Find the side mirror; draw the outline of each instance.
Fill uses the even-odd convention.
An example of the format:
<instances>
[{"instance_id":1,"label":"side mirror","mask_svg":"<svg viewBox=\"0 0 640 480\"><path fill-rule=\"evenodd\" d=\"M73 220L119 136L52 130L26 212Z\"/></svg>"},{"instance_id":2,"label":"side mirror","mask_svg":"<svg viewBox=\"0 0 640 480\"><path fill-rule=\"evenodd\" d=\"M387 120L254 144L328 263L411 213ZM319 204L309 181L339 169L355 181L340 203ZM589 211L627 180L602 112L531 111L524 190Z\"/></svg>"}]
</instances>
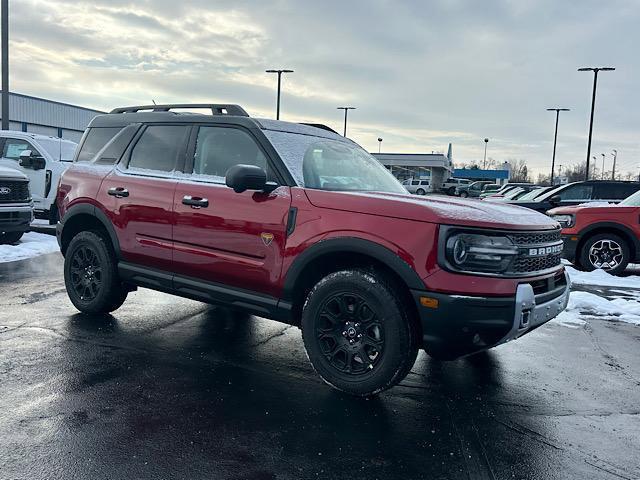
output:
<instances>
[{"instance_id":1,"label":"side mirror","mask_svg":"<svg viewBox=\"0 0 640 480\"><path fill-rule=\"evenodd\" d=\"M554 205L557 205L561 203L561 197L558 195L553 195L549 200L550 203Z\"/></svg>"},{"instance_id":2,"label":"side mirror","mask_svg":"<svg viewBox=\"0 0 640 480\"><path fill-rule=\"evenodd\" d=\"M23 150L20 154L19 159L19 163L23 168L27 168L35 170L40 170L46 168L46 161L42 156L36 155L30 150Z\"/></svg>"},{"instance_id":3,"label":"side mirror","mask_svg":"<svg viewBox=\"0 0 640 480\"><path fill-rule=\"evenodd\" d=\"M267 182L266 172L260 167L252 165L244 165L240 164L229 168L226 173L226 185L231 188L237 193L241 193L247 190L254 190L269 193L279 186L274 182Z\"/></svg>"}]
</instances>

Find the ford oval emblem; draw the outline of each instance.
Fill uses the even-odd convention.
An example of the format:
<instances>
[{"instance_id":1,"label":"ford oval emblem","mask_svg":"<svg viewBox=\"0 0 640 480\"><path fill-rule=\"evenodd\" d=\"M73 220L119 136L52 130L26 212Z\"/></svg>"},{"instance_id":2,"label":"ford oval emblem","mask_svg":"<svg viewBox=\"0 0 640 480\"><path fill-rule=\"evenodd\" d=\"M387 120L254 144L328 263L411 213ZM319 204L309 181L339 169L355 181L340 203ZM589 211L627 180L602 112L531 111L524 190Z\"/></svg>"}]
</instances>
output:
<instances>
[{"instance_id":1,"label":"ford oval emblem","mask_svg":"<svg viewBox=\"0 0 640 480\"><path fill-rule=\"evenodd\" d=\"M11 189L8 187L0 187L0 195L7 195L11 193Z\"/></svg>"}]
</instances>

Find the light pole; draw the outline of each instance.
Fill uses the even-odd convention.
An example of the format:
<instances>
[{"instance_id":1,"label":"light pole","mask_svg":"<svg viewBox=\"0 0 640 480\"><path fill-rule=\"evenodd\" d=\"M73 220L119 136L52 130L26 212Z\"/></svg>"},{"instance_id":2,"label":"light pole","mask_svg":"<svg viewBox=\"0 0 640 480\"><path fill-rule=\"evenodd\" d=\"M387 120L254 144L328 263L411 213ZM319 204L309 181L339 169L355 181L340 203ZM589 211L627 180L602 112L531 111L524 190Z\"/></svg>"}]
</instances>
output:
<instances>
[{"instance_id":1,"label":"light pole","mask_svg":"<svg viewBox=\"0 0 640 480\"><path fill-rule=\"evenodd\" d=\"M617 151L618 150L614 149L612 151L613 160L612 175L612 180L615 180L615 172L617 156Z\"/></svg>"},{"instance_id":2,"label":"light pole","mask_svg":"<svg viewBox=\"0 0 640 480\"><path fill-rule=\"evenodd\" d=\"M556 150L557 138L558 130L559 116L560 111L570 111L570 109L564 108L548 108L547 111L555 111L556 113L555 131L553 148L552 161L550 181L550 185L554 185L554 174L555 162Z\"/></svg>"},{"instance_id":3,"label":"light pole","mask_svg":"<svg viewBox=\"0 0 640 480\"><path fill-rule=\"evenodd\" d=\"M586 162L586 178L588 181L589 175L589 166L591 146L592 139L593 123L596 94L598 73L600 71L612 71L616 69L612 67L584 67L577 70L580 71L594 71L594 77L591 108L590 121Z\"/></svg>"},{"instance_id":4,"label":"light pole","mask_svg":"<svg viewBox=\"0 0 640 480\"><path fill-rule=\"evenodd\" d=\"M603 153L601 153L602 159L602 166L601 179L604 180L605 178L605 154Z\"/></svg>"},{"instance_id":5,"label":"light pole","mask_svg":"<svg viewBox=\"0 0 640 480\"><path fill-rule=\"evenodd\" d=\"M487 149L487 145L489 141L489 138L485 138L484 141L485 145L484 152L483 169L484 171L486 168L486 163Z\"/></svg>"},{"instance_id":6,"label":"light pole","mask_svg":"<svg viewBox=\"0 0 640 480\"><path fill-rule=\"evenodd\" d=\"M279 120L280 114L280 109L281 87L281 77L283 73L292 73L295 71L288 69L271 69L264 71L267 73L277 73L277 100L276 115L276 119Z\"/></svg>"},{"instance_id":7,"label":"light pole","mask_svg":"<svg viewBox=\"0 0 640 480\"><path fill-rule=\"evenodd\" d=\"M343 136L346 137L347 127L347 114L348 110L352 110L357 108L355 107L350 106L347 106L343 107L337 107L338 110L344 110L344 131Z\"/></svg>"},{"instance_id":8,"label":"light pole","mask_svg":"<svg viewBox=\"0 0 640 480\"><path fill-rule=\"evenodd\" d=\"M2 130L9 130L9 53L8 36L9 32L8 5L8 0L2 0L0 9L2 18L1 21L1 57L2 79L2 93L1 126Z\"/></svg>"},{"instance_id":9,"label":"light pole","mask_svg":"<svg viewBox=\"0 0 640 480\"><path fill-rule=\"evenodd\" d=\"M381 144L383 140L383 138L382 137L378 137L378 140L377 138L379 145L379 152L378 152L380 155L381 151Z\"/></svg>"},{"instance_id":10,"label":"light pole","mask_svg":"<svg viewBox=\"0 0 640 480\"><path fill-rule=\"evenodd\" d=\"M596 163L597 159L596 156L592 156L594 163L594 180L597 173L597 167ZM587 175L587 179L588 181L588 177Z\"/></svg>"}]
</instances>

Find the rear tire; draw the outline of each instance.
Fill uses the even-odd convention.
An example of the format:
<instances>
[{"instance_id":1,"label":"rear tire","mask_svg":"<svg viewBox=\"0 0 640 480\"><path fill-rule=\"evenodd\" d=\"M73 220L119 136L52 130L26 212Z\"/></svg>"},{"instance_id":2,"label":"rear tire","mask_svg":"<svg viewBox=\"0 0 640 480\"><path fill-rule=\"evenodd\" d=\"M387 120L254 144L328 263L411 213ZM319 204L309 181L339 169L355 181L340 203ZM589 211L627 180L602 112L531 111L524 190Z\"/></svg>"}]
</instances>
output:
<instances>
[{"instance_id":1,"label":"rear tire","mask_svg":"<svg viewBox=\"0 0 640 480\"><path fill-rule=\"evenodd\" d=\"M102 236L95 232L86 231L78 234L72 239L66 252L64 270L65 284L69 298L76 308L83 313L96 314L104 314L109 313L119 308L127 298L128 291L120 281L117 269L117 263L114 252L111 247Z\"/></svg>"},{"instance_id":2,"label":"rear tire","mask_svg":"<svg viewBox=\"0 0 640 480\"><path fill-rule=\"evenodd\" d=\"M470 195L465 191L464 191L462 192L461 192L459 196L462 198L466 198Z\"/></svg>"},{"instance_id":3,"label":"rear tire","mask_svg":"<svg viewBox=\"0 0 640 480\"><path fill-rule=\"evenodd\" d=\"M0 233L0 244L14 244L18 242L22 237L24 233L25 232L9 232L5 233Z\"/></svg>"},{"instance_id":4,"label":"rear tire","mask_svg":"<svg viewBox=\"0 0 640 480\"><path fill-rule=\"evenodd\" d=\"M454 196L455 194L455 187L451 187L447 190L447 194L451 196Z\"/></svg>"},{"instance_id":5,"label":"rear tire","mask_svg":"<svg viewBox=\"0 0 640 480\"><path fill-rule=\"evenodd\" d=\"M624 272L630 261L631 255L630 249L626 240L615 234L611 233L601 233L588 238L582 246L579 256L579 265L586 271L592 271L596 269L602 269L613 275L619 275Z\"/></svg>"},{"instance_id":6,"label":"rear tire","mask_svg":"<svg viewBox=\"0 0 640 480\"><path fill-rule=\"evenodd\" d=\"M421 188L416 191L417 195L425 195L426 193L427 192L423 189Z\"/></svg>"},{"instance_id":7,"label":"rear tire","mask_svg":"<svg viewBox=\"0 0 640 480\"><path fill-rule=\"evenodd\" d=\"M308 295L302 313L302 334L308 356L314 368L324 381L333 387L348 394L364 397L374 395L395 385L406 377L415 361L418 350L418 337L417 330L399 299L403 297L379 274L355 269L335 272L322 279Z\"/></svg>"}]
</instances>

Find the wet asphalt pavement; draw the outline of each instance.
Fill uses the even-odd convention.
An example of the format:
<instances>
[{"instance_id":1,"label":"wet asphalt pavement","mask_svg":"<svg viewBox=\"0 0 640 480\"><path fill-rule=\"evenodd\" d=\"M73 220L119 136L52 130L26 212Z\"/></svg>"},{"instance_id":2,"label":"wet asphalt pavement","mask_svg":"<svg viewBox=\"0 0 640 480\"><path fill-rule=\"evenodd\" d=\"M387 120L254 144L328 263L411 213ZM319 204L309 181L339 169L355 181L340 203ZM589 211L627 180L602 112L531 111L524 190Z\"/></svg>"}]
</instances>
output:
<instances>
[{"instance_id":1,"label":"wet asphalt pavement","mask_svg":"<svg viewBox=\"0 0 640 480\"><path fill-rule=\"evenodd\" d=\"M421 353L411 373L401 385L371 400L354 399L332 391L315 375L305 355L298 329L142 289L131 295L123 307L107 318L79 315L67 299L62 278L62 257L55 253L26 261L0 265L0 479L361 479L512 479L627 479L640 478L640 327L601 319L591 320L587 327L573 329L550 323L525 338L482 355L447 363L433 361Z\"/></svg>"}]
</instances>

